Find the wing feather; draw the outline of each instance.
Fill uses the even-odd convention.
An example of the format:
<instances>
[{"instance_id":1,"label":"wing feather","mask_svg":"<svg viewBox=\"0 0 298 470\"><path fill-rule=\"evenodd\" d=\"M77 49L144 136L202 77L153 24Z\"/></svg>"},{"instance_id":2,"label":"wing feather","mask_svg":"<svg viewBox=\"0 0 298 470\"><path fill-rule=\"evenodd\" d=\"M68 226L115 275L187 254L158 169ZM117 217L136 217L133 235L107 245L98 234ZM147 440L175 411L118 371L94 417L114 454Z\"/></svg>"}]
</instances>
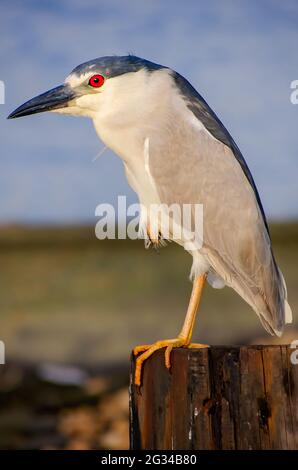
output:
<instances>
[{"instance_id":1,"label":"wing feather","mask_svg":"<svg viewBox=\"0 0 298 470\"><path fill-rule=\"evenodd\" d=\"M259 316L265 328L271 333L280 334L285 323L286 299L286 288L272 252L271 243L263 213L258 203L254 189L230 147L213 137L200 122L194 122L194 118L187 109L183 118L175 118L163 132L163 140L151 138L149 153L149 167L162 203L171 204L203 204L204 216L204 239L202 251L208 260L213 269L227 284L233 288L249 303Z\"/></svg>"}]
</instances>

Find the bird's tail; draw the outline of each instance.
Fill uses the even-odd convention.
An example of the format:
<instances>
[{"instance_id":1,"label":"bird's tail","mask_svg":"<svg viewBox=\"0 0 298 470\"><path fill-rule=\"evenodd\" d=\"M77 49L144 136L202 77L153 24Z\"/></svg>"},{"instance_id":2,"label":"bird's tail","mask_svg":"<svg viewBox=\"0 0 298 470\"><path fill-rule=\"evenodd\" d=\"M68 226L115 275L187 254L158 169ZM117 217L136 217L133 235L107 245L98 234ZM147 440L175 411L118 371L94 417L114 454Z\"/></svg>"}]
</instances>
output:
<instances>
[{"instance_id":1,"label":"bird's tail","mask_svg":"<svg viewBox=\"0 0 298 470\"><path fill-rule=\"evenodd\" d=\"M284 278L282 273L278 267L272 253L272 260L271 269L265 273L264 280L264 286L263 301L262 303L256 302L254 307L265 329L273 335L281 336L282 335L285 324L292 322L292 312L287 299L287 290Z\"/></svg>"},{"instance_id":2,"label":"bird's tail","mask_svg":"<svg viewBox=\"0 0 298 470\"><path fill-rule=\"evenodd\" d=\"M287 300L287 290L284 278L276 263L271 247L269 245L265 262L259 263L256 256L254 259L253 268L249 270L240 269L236 270L232 263L227 264L223 258L219 256L215 251L208 249L208 259L213 269L227 285L231 287L251 306L258 316L266 331L273 335L281 336L286 323L292 323L292 312Z\"/></svg>"}]
</instances>

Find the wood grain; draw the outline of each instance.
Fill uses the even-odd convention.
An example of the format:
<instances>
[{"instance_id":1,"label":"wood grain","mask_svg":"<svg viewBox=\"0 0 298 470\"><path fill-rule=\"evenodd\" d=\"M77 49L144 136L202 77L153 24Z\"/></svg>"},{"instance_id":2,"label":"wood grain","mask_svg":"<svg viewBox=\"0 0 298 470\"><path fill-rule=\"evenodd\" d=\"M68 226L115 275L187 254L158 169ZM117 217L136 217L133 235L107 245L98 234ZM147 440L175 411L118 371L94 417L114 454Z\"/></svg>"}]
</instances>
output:
<instances>
[{"instance_id":1,"label":"wood grain","mask_svg":"<svg viewBox=\"0 0 298 470\"><path fill-rule=\"evenodd\" d=\"M252 449L298 449L298 365L291 364L290 355L294 350L287 346L243 346L239 347L211 347L203 349L177 349L172 352L172 363L171 372L164 367L164 350L159 351L146 361L143 371L142 387L136 387L133 383L135 360L132 356L131 369L130 402L130 436L132 449L176 450L199 449L215 450Z\"/></svg>"}]
</instances>

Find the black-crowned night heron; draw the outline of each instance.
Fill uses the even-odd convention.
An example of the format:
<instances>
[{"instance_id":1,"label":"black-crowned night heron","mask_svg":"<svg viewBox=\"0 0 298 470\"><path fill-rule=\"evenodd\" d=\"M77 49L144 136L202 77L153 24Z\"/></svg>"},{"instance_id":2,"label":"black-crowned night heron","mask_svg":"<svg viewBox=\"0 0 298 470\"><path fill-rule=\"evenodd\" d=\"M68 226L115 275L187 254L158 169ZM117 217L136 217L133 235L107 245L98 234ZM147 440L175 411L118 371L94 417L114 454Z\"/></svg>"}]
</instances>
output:
<instances>
[{"instance_id":1,"label":"black-crowned night heron","mask_svg":"<svg viewBox=\"0 0 298 470\"><path fill-rule=\"evenodd\" d=\"M205 101L185 78L169 68L132 56L117 57L113 56L92 60L76 67L66 79L64 84L32 99L15 110L8 118L14 118L46 111L90 117L93 121L97 132L103 142L122 158L129 183L137 193L142 206L149 210L151 204L173 205L203 205L203 243L197 248L189 245L189 237L174 240L190 252L193 258L192 270L193 288L183 327L177 338L159 341L152 345L137 346L133 352L138 355L135 380L136 384L140 384L142 363L155 351L165 347L165 364L170 367L170 351L177 347L205 347L199 344L190 344L197 310L206 278L215 287L230 286L254 309L266 330L272 334L281 335L285 323L292 322L291 310L287 302L287 293L284 280L274 258L267 224L263 209L253 178L239 149L229 133ZM151 227L157 227L158 237L164 235L160 221L146 218L146 230L150 239L156 239L156 232L152 236ZM171 232L165 238L171 239Z\"/></svg>"}]
</instances>

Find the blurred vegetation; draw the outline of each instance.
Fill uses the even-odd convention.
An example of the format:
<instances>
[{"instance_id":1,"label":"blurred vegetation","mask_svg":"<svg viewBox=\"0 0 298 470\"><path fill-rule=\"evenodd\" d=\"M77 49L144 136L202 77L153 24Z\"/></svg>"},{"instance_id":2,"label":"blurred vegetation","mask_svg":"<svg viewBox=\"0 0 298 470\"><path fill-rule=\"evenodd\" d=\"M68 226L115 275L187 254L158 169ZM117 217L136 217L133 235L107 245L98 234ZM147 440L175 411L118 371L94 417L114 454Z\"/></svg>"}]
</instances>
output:
<instances>
[{"instance_id":1,"label":"blurred vegetation","mask_svg":"<svg viewBox=\"0 0 298 470\"><path fill-rule=\"evenodd\" d=\"M192 259L183 249L172 243L158 252L154 248L145 251L143 241L100 241L95 238L94 227L35 227L8 226L0 228L0 338L6 345L6 364L0 367L0 449L128 449L128 371L130 351L134 345L174 336L179 332L185 315L191 284L188 279ZM261 327L257 316L232 289L215 290L207 286L205 290L194 337L198 341L213 344L247 343L251 342L268 343L272 340ZM271 228L274 250L287 282L290 301L295 318L298 302L297 279L298 251L298 223L273 224ZM277 342L288 342L298 337L294 322L282 339L276 338Z\"/></svg>"},{"instance_id":2,"label":"blurred vegetation","mask_svg":"<svg viewBox=\"0 0 298 470\"><path fill-rule=\"evenodd\" d=\"M7 358L31 362L50 361L83 364L109 364L128 359L131 348L135 345L175 336L179 331L183 321L191 288L188 278L192 258L182 249L173 243L157 252L153 247L145 251L143 241L117 240L100 241L95 238L94 227L35 227L7 226L0 229L0 338L5 342ZM206 286L193 340L212 344L248 343L257 337L268 338L254 313L232 289L215 290ZM298 223L271 224L271 231L275 255L287 282L290 303L295 317L298 303L297 278L298 252Z\"/></svg>"}]
</instances>

